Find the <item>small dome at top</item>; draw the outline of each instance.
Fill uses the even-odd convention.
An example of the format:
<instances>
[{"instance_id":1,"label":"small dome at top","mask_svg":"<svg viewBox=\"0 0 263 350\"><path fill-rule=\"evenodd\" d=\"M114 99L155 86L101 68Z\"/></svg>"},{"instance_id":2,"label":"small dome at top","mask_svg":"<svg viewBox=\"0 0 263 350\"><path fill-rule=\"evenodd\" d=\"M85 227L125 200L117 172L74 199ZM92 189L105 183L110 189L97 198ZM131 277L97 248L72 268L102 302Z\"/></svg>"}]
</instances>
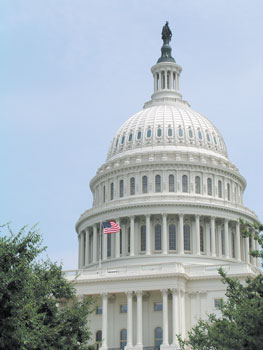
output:
<instances>
[{"instance_id":1,"label":"small dome at top","mask_svg":"<svg viewBox=\"0 0 263 350\"><path fill-rule=\"evenodd\" d=\"M173 104L164 104L156 105L146 108L129 118L119 129L114 137L110 148L108 154L107 160L113 159L123 155L130 155L136 153L160 151L162 152L171 151L180 151L204 153L214 155L221 158L227 158L227 150L223 139L221 135L214 125L206 118L198 112L194 111L186 104L178 102Z\"/></svg>"}]
</instances>

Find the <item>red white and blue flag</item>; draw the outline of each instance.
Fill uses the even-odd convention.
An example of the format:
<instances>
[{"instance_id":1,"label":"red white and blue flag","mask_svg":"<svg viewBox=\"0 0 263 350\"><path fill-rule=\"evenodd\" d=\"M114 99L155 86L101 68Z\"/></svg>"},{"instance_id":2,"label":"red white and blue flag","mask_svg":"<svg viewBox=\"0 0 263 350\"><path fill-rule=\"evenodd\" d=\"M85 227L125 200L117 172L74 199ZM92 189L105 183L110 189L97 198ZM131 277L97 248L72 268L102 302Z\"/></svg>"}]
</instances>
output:
<instances>
[{"instance_id":1,"label":"red white and blue flag","mask_svg":"<svg viewBox=\"0 0 263 350\"><path fill-rule=\"evenodd\" d=\"M108 221L110 222L102 222L103 228L103 233L105 234L116 233L120 231L120 227L117 223L113 221Z\"/></svg>"}]
</instances>

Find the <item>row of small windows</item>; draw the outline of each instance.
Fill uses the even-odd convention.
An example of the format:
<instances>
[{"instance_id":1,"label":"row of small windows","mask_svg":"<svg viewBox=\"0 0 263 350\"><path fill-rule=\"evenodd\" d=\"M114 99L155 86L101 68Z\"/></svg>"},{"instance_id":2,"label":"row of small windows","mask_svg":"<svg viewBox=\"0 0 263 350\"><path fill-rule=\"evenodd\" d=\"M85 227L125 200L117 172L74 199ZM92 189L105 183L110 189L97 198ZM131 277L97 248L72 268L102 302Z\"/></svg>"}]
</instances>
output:
<instances>
[{"instance_id":1,"label":"row of small windows","mask_svg":"<svg viewBox=\"0 0 263 350\"><path fill-rule=\"evenodd\" d=\"M187 193L189 192L188 177L187 175L182 175L182 192ZM200 176L195 176L195 194L201 194L201 180ZM155 192L162 192L161 183L161 176L156 174L155 179ZM145 174L142 178L142 193L148 193L148 179ZM169 192L175 192L175 182L174 175L170 174L169 177ZM207 195L212 196L213 194L213 186L211 178L207 178ZM130 177L130 195L135 195L135 177ZM119 183L119 197L124 197L124 181L122 178ZM222 181L218 179L218 197L221 198L223 197L222 185ZM113 181L110 185L110 200L114 200L114 184ZM231 184L227 183L227 200L230 201L230 185ZM107 201L106 200L106 188L104 185L103 190L103 202Z\"/></svg>"},{"instance_id":2,"label":"row of small windows","mask_svg":"<svg viewBox=\"0 0 263 350\"><path fill-rule=\"evenodd\" d=\"M154 330L154 344L156 349L159 349L163 341L163 332L161 327L156 327ZM122 329L120 332L120 349L122 349L123 350L127 344L127 331L126 329ZM102 339L102 332L101 330L97 330L95 338L96 338L96 348L97 350L101 347Z\"/></svg>"},{"instance_id":3,"label":"row of small windows","mask_svg":"<svg viewBox=\"0 0 263 350\"><path fill-rule=\"evenodd\" d=\"M184 132L183 128L179 125L178 132L178 137L180 138L184 137ZM163 129L160 127L158 127L156 133L157 138L161 138L163 133ZM203 141L204 137L202 131L198 129L197 134L199 141ZM167 136L172 138L174 133L172 128L168 126L167 132ZM194 134L192 128L188 128L188 137L193 140ZM149 139L152 137L152 130L150 127L146 132L146 138ZM208 143L211 143L211 137L210 135L206 130L205 135L206 139ZM136 138L139 142L142 138L142 132L140 129L137 133L137 137ZM133 132L131 132L128 137L128 142L132 142L134 136ZM122 146L125 142L125 135L122 135L120 143ZM214 142L217 146L218 143L217 138L213 133L213 138ZM115 143L115 147L117 147L119 142L119 138L118 136Z\"/></svg>"}]
</instances>

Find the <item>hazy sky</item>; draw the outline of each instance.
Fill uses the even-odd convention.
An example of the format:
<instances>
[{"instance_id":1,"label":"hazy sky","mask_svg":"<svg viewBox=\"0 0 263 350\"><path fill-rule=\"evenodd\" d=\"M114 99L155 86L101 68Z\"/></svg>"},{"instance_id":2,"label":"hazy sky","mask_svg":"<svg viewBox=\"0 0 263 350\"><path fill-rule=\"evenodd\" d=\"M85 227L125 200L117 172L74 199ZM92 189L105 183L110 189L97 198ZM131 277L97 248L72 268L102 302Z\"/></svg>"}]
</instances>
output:
<instances>
[{"instance_id":1,"label":"hazy sky","mask_svg":"<svg viewBox=\"0 0 263 350\"><path fill-rule=\"evenodd\" d=\"M174 58L183 68L180 81L181 92L195 110L203 114L216 125L224 137L230 158L248 182L244 203L262 218L263 208L262 202L263 192L262 184L263 86L263 1L221 0L180 0L122 0L95 1L87 0L0 0L0 102L1 124L1 223L11 222L15 231L25 224L32 225L38 222L43 235L48 254L52 260L62 261L66 269L77 268L77 238L74 226L80 214L91 206L92 199L89 187L89 182L105 159L110 142L118 128L132 115L139 111L152 94L153 81L150 69L160 56L162 26L167 19L173 32L172 45Z\"/></svg>"}]
</instances>

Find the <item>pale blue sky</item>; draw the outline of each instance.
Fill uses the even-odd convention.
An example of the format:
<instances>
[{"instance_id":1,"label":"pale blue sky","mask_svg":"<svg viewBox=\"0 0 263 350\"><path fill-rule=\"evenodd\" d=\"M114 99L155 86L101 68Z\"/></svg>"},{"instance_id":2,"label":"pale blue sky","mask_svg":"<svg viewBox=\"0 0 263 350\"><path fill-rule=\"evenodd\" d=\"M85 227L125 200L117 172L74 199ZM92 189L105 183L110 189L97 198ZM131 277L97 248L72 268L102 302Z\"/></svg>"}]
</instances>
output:
<instances>
[{"instance_id":1,"label":"pale blue sky","mask_svg":"<svg viewBox=\"0 0 263 350\"><path fill-rule=\"evenodd\" d=\"M163 1L147 0L104 1L78 0L0 0L0 87L2 191L1 212L1 223L11 221L15 231L25 224L39 223L51 260L63 261L65 269L77 267L77 238L74 226L80 214L91 206L92 200L89 188L89 182L105 159L110 142L120 125L140 109L152 93L153 83L150 68L160 56L161 39L160 34L164 22L168 20L173 33L172 45L174 58L183 68L180 84L184 99L188 100L193 109L203 114L217 126L225 140L230 158L237 166L248 183L245 195L245 204L262 218L262 181L263 89L263 1L221 0L169 0Z\"/></svg>"}]
</instances>

